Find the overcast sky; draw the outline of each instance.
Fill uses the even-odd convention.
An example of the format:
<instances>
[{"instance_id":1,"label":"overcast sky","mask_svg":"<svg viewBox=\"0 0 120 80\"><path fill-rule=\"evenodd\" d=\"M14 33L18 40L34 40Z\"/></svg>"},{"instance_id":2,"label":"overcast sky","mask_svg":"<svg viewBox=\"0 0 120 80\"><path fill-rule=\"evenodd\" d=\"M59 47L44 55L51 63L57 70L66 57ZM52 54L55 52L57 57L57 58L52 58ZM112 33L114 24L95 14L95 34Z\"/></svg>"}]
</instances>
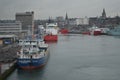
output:
<instances>
[{"instance_id":1,"label":"overcast sky","mask_svg":"<svg viewBox=\"0 0 120 80\"><path fill-rule=\"evenodd\" d=\"M82 18L86 16L88 17L101 16L101 15L103 8L105 8L107 16L113 16L120 15L120 0L0 0L0 19L15 19L15 15L18 11L19 12L34 11L35 15L35 19L45 19L49 18L49 16L53 17L54 18L57 16L61 16L65 17L66 12L68 13L68 17L72 18L75 17L79 17L77 18L81 17Z\"/></svg>"}]
</instances>

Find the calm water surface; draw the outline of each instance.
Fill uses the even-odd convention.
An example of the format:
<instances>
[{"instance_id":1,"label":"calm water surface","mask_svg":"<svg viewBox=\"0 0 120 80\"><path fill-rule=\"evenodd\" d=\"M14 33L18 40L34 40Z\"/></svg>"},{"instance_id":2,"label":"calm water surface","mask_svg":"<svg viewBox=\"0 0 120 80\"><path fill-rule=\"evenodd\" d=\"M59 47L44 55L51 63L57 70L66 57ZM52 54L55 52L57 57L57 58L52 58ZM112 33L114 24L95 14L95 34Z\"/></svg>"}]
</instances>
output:
<instances>
[{"instance_id":1,"label":"calm water surface","mask_svg":"<svg viewBox=\"0 0 120 80\"><path fill-rule=\"evenodd\" d=\"M99 36L91 36L76 34L71 34L67 35L59 35L59 39L57 43L49 43L50 49L50 54L49 59L46 66L42 69L36 70L27 71L21 70L17 70L17 69L6 79L9 80L120 80L120 37L106 36L105 35Z\"/></svg>"}]
</instances>

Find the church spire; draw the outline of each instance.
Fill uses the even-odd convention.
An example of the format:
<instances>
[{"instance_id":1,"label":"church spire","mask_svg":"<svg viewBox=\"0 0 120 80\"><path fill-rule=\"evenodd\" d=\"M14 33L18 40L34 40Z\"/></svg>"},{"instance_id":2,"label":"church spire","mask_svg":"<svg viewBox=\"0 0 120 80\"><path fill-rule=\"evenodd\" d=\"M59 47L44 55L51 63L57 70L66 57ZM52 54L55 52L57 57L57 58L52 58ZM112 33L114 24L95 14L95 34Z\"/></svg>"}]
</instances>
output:
<instances>
[{"instance_id":1,"label":"church spire","mask_svg":"<svg viewBox=\"0 0 120 80\"><path fill-rule=\"evenodd\" d=\"M106 19L104 18L106 18L106 13L104 8L103 10L102 14L102 18Z\"/></svg>"},{"instance_id":2,"label":"church spire","mask_svg":"<svg viewBox=\"0 0 120 80\"><path fill-rule=\"evenodd\" d=\"M66 15L65 20L68 20L68 16L66 12Z\"/></svg>"},{"instance_id":3,"label":"church spire","mask_svg":"<svg viewBox=\"0 0 120 80\"><path fill-rule=\"evenodd\" d=\"M65 22L65 27L68 28L69 24L69 19L66 11Z\"/></svg>"}]
</instances>

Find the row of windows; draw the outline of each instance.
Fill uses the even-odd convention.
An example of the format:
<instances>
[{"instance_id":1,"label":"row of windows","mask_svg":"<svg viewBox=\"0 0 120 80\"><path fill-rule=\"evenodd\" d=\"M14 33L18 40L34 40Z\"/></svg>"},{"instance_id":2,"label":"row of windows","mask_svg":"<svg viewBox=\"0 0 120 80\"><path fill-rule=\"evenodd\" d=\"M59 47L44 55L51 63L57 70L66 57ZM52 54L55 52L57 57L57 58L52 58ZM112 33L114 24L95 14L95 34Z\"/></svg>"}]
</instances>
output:
<instances>
[{"instance_id":1,"label":"row of windows","mask_svg":"<svg viewBox=\"0 0 120 80\"><path fill-rule=\"evenodd\" d=\"M19 29L0 29L0 32L4 32L9 31L9 32L16 31L22 31Z\"/></svg>"},{"instance_id":2,"label":"row of windows","mask_svg":"<svg viewBox=\"0 0 120 80\"><path fill-rule=\"evenodd\" d=\"M1 26L0 24L0 27L4 27L2 28L7 27L22 27L20 25L18 26L14 25L10 26L11 25L7 26L9 25L5 26Z\"/></svg>"},{"instance_id":3,"label":"row of windows","mask_svg":"<svg viewBox=\"0 0 120 80\"><path fill-rule=\"evenodd\" d=\"M0 29L22 29L18 27L14 28L1 28L0 26Z\"/></svg>"},{"instance_id":4,"label":"row of windows","mask_svg":"<svg viewBox=\"0 0 120 80\"><path fill-rule=\"evenodd\" d=\"M4 22L4 24L0 24L0 26L11 26L12 24L12 26L16 25L17 26L22 24L15 24L9 23L11 24L7 23L5 24Z\"/></svg>"},{"instance_id":5,"label":"row of windows","mask_svg":"<svg viewBox=\"0 0 120 80\"><path fill-rule=\"evenodd\" d=\"M16 28L12 29L14 28L10 29L11 28L7 29L1 29L0 27L0 30L22 30L18 28Z\"/></svg>"}]
</instances>

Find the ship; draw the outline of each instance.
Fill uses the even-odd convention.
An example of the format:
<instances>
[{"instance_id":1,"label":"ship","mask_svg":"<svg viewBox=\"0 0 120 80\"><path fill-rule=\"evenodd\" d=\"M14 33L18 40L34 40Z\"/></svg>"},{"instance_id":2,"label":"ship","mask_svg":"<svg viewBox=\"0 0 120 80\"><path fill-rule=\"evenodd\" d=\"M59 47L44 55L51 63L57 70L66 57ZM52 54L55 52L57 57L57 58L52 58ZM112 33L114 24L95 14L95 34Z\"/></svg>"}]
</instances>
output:
<instances>
[{"instance_id":1,"label":"ship","mask_svg":"<svg viewBox=\"0 0 120 80\"><path fill-rule=\"evenodd\" d=\"M44 41L42 40L29 40L25 39L23 40L19 40L19 41L18 45L22 47L21 48L17 53L17 64L18 68L26 70L27 68L27 70L40 68L41 67L45 65L47 61L49 54L49 49L48 44L44 43Z\"/></svg>"},{"instance_id":2,"label":"ship","mask_svg":"<svg viewBox=\"0 0 120 80\"><path fill-rule=\"evenodd\" d=\"M44 41L58 41L58 27L57 23L46 23L45 35L44 36Z\"/></svg>"},{"instance_id":3,"label":"ship","mask_svg":"<svg viewBox=\"0 0 120 80\"><path fill-rule=\"evenodd\" d=\"M59 32L62 34L68 34L69 30L68 32L68 29L64 28L61 28Z\"/></svg>"},{"instance_id":4,"label":"ship","mask_svg":"<svg viewBox=\"0 0 120 80\"><path fill-rule=\"evenodd\" d=\"M38 27L40 28L36 30L38 30L37 32L39 33L35 34L31 34L29 29L28 35L24 38L19 40L18 44L21 48L20 49L17 53L17 64L18 68L26 70L26 69L28 70L32 69L36 69L44 66L47 62L49 55L49 48L48 44L44 43L46 42L44 41L42 35L43 37L43 32L44 32L42 27Z\"/></svg>"},{"instance_id":5,"label":"ship","mask_svg":"<svg viewBox=\"0 0 120 80\"><path fill-rule=\"evenodd\" d=\"M101 35L107 35L107 33L111 30L108 28L100 28L101 30Z\"/></svg>"},{"instance_id":6,"label":"ship","mask_svg":"<svg viewBox=\"0 0 120 80\"><path fill-rule=\"evenodd\" d=\"M88 30L90 31L89 34L92 35L96 35L94 36L99 35L101 35L101 29L95 26L92 27Z\"/></svg>"},{"instance_id":7,"label":"ship","mask_svg":"<svg viewBox=\"0 0 120 80\"><path fill-rule=\"evenodd\" d=\"M109 30L107 34L109 35L116 36L120 36L120 25L117 26L113 28L114 29Z\"/></svg>"}]
</instances>

